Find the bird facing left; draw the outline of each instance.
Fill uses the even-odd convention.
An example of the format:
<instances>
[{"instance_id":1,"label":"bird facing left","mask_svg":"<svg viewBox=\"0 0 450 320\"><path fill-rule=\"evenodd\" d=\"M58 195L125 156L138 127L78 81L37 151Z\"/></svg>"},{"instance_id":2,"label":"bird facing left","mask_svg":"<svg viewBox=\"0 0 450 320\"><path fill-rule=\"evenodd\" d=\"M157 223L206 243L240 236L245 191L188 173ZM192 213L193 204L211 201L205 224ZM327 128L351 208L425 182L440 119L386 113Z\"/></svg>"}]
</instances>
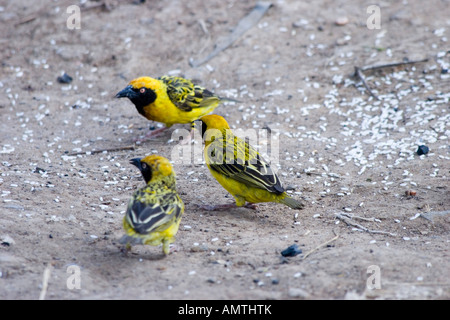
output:
<instances>
[{"instance_id":1,"label":"bird facing left","mask_svg":"<svg viewBox=\"0 0 450 320\"><path fill-rule=\"evenodd\" d=\"M122 90L116 94L116 98L128 98L135 106L138 112L147 119L165 124L166 127L151 131L146 135L142 141L148 138L153 137L175 124L179 123L181 124L190 123L211 112L223 101L233 101L235 100L219 97L207 89L195 84L190 80L184 78L172 76L162 76L158 78L144 77L140 77L133 80Z\"/></svg>"},{"instance_id":2,"label":"bird facing left","mask_svg":"<svg viewBox=\"0 0 450 320\"><path fill-rule=\"evenodd\" d=\"M147 185L135 191L130 200L127 209L123 222L123 226L126 234L120 239L120 243L125 244L129 247L134 244L143 244L157 246L161 244L164 254L168 255L170 251L169 245L174 242L184 210L184 204L176 190L176 180L174 170L168 159L157 155L152 155L142 158L136 158L129 161L139 169L146 184Z\"/></svg>"}]
</instances>

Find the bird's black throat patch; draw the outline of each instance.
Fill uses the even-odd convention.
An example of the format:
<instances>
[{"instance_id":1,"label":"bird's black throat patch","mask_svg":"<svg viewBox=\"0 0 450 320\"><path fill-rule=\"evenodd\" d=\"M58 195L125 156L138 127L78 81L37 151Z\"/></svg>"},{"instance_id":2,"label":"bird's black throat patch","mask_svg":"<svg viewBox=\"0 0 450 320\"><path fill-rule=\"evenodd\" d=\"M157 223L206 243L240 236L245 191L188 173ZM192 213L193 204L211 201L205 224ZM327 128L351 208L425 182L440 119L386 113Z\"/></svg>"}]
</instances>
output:
<instances>
[{"instance_id":1,"label":"bird's black throat patch","mask_svg":"<svg viewBox=\"0 0 450 320\"><path fill-rule=\"evenodd\" d=\"M202 135L202 139L206 138L205 137L205 135L207 128L207 127L206 123L202 120L201 121Z\"/></svg>"},{"instance_id":2,"label":"bird's black throat patch","mask_svg":"<svg viewBox=\"0 0 450 320\"><path fill-rule=\"evenodd\" d=\"M148 184L149 180L150 182L152 178L152 170L150 166L146 165L142 166L141 166L140 170L143 177L146 183Z\"/></svg>"}]
</instances>

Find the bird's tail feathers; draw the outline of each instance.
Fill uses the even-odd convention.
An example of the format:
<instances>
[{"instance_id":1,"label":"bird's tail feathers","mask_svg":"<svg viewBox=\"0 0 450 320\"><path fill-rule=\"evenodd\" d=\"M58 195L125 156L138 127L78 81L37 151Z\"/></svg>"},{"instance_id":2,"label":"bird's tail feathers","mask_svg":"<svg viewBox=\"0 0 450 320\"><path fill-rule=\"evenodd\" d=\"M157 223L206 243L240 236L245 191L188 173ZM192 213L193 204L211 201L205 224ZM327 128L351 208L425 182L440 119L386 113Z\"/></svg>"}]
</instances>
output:
<instances>
[{"instance_id":1,"label":"bird's tail feathers","mask_svg":"<svg viewBox=\"0 0 450 320\"><path fill-rule=\"evenodd\" d=\"M222 101L220 102L228 102L241 103L242 101L231 98L224 97L220 97L218 98Z\"/></svg>"},{"instance_id":2,"label":"bird's tail feathers","mask_svg":"<svg viewBox=\"0 0 450 320\"><path fill-rule=\"evenodd\" d=\"M279 202L288 206L293 209L295 209L299 210L304 208L304 204L299 201L288 196L284 197L286 198L280 200Z\"/></svg>"},{"instance_id":3,"label":"bird's tail feathers","mask_svg":"<svg viewBox=\"0 0 450 320\"><path fill-rule=\"evenodd\" d=\"M142 238L132 237L127 235L123 235L121 239L120 238L119 243L124 244L128 244L132 245L143 244L143 240Z\"/></svg>"}]
</instances>

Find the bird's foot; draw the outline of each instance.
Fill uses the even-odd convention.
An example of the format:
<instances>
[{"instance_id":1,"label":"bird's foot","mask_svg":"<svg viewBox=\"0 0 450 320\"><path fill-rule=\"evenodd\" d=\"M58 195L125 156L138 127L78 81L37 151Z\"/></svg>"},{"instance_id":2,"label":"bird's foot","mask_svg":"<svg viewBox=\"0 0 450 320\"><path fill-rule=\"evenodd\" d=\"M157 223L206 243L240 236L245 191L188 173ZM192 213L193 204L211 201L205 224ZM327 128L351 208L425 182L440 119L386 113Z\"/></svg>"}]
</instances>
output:
<instances>
[{"instance_id":1,"label":"bird's foot","mask_svg":"<svg viewBox=\"0 0 450 320\"><path fill-rule=\"evenodd\" d=\"M214 205L216 206L210 205L198 205L199 208L203 210L212 211L217 211L229 209L238 208L240 208L234 203L230 204ZM248 203L242 206L243 207L254 210L258 209L257 205L253 203Z\"/></svg>"},{"instance_id":2,"label":"bird's foot","mask_svg":"<svg viewBox=\"0 0 450 320\"><path fill-rule=\"evenodd\" d=\"M254 203L248 203L243 206L249 209L256 210L258 209L258 206Z\"/></svg>"},{"instance_id":3,"label":"bird's foot","mask_svg":"<svg viewBox=\"0 0 450 320\"><path fill-rule=\"evenodd\" d=\"M190 132L190 133L187 137L183 137L183 140L180 141L180 145L186 145L190 144L193 140L194 131L193 128Z\"/></svg>"},{"instance_id":4,"label":"bird's foot","mask_svg":"<svg viewBox=\"0 0 450 320\"><path fill-rule=\"evenodd\" d=\"M232 203L234 204L230 204L214 205L198 205L199 208L203 210L210 211L217 211L224 210L232 208L236 208L237 207L236 204Z\"/></svg>"},{"instance_id":5,"label":"bird's foot","mask_svg":"<svg viewBox=\"0 0 450 320\"><path fill-rule=\"evenodd\" d=\"M128 255L131 251L131 245L130 243L126 243L126 244L121 246L120 248L120 252L126 256L128 256Z\"/></svg>"},{"instance_id":6,"label":"bird's foot","mask_svg":"<svg viewBox=\"0 0 450 320\"><path fill-rule=\"evenodd\" d=\"M133 141L138 144L139 144L150 139L155 137L159 135L167 129L167 127L163 127L153 130L149 130L146 135L142 138L138 138Z\"/></svg>"}]
</instances>

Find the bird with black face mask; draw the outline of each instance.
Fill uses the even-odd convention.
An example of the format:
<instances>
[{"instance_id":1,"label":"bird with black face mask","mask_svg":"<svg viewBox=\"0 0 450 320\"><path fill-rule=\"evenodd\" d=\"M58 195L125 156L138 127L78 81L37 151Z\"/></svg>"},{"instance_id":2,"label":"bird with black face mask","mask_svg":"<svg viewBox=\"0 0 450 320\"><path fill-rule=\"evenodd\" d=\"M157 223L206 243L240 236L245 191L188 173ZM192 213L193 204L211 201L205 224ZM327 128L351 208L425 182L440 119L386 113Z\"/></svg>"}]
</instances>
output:
<instances>
[{"instance_id":1,"label":"bird with black face mask","mask_svg":"<svg viewBox=\"0 0 450 320\"><path fill-rule=\"evenodd\" d=\"M157 135L166 129L177 123L183 124L192 122L205 115L211 113L222 101L236 101L236 100L220 97L208 90L198 85L194 85L191 80L173 76L163 76L158 78L144 77L137 78L131 81L128 86L116 94L116 98L129 98L140 114L149 120L164 123L166 127L151 131L141 140L136 140L140 142Z\"/></svg>"},{"instance_id":2,"label":"bird with black face mask","mask_svg":"<svg viewBox=\"0 0 450 320\"><path fill-rule=\"evenodd\" d=\"M121 238L120 242L127 245L127 248L134 244L146 244L156 246L162 244L164 254L169 254L169 245L174 242L174 238L178 230L184 209L184 205L176 190L175 174L173 170L172 166L166 158L155 155L151 155L142 159L138 158L133 159L129 162L136 166L140 171L147 185L135 191L129 202L125 216L123 220L123 225L126 235Z\"/></svg>"}]
</instances>

